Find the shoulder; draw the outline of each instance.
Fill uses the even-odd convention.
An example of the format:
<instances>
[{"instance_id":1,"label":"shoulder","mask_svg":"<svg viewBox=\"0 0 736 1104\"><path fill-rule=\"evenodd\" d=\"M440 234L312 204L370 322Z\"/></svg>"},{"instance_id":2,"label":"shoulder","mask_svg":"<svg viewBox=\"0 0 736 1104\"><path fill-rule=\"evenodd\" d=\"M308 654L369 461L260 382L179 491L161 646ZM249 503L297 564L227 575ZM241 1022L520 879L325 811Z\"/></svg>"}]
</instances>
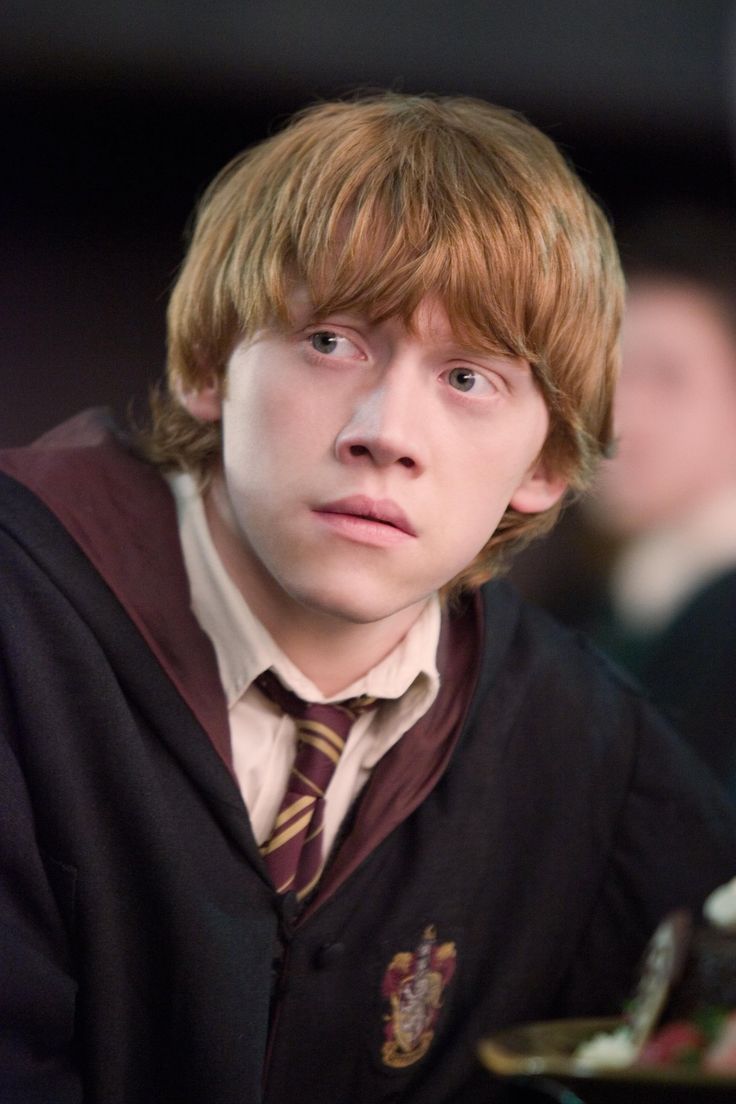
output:
<instances>
[{"instance_id":1,"label":"shoulder","mask_svg":"<svg viewBox=\"0 0 736 1104\"><path fill-rule=\"evenodd\" d=\"M77 416L48 433L29 446L0 451L0 524L8 535L23 545L39 547L43 541L61 540L64 534L72 539L93 562L102 563L121 543L121 534L159 527L163 519L168 526L175 522L174 504L169 488L157 469L137 456L129 441L104 411L91 409Z\"/></svg>"},{"instance_id":2,"label":"shoulder","mask_svg":"<svg viewBox=\"0 0 736 1104\"><path fill-rule=\"evenodd\" d=\"M631 678L608 659L580 632L568 630L542 611L526 603L506 584L499 584L497 592L486 595L486 637L493 648L493 614L496 609L514 610L514 625L495 679L476 715L493 717L486 734L507 723L505 758L514 764L519 800L528 804L530 792L541 808L562 810L563 817L573 817L596 841L601 854L610 855L624 885L646 897L648 878L663 883L652 898L664 908L696 902L736 869L736 811L719 784ZM496 693L502 702L490 707Z\"/></svg>"},{"instance_id":3,"label":"shoulder","mask_svg":"<svg viewBox=\"0 0 736 1104\"><path fill-rule=\"evenodd\" d=\"M553 765L588 776L609 799L636 790L669 801L698 791L703 799L721 803L721 793L689 750L635 680L609 659L582 632L566 628L545 612L524 600L508 582L498 582L484 588L484 662L473 714L483 723L498 725L500 716L509 729L510 746L519 747L519 757L553 771Z\"/></svg>"},{"instance_id":4,"label":"shoulder","mask_svg":"<svg viewBox=\"0 0 736 1104\"><path fill-rule=\"evenodd\" d=\"M179 541L175 503L168 484L155 467L137 457L126 440L109 421L95 411L74 419L29 447L0 452L0 538L3 542L3 567L21 598L31 600L41 584L29 585L26 578L37 578L85 609L91 593L99 593L100 582L111 591L137 624L165 620L167 608L188 608L188 589Z\"/></svg>"},{"instance_id":5,"label":"shoulder","mask_svg":"<svg viewBox=\"0 0 736 1104\"><path fill-rule=\"evenodd\" d=\"M525 692L535 700L553 702L587 703L588 708L597 702L626 701L638 707L645 701L644 691L637 681L600 651L584 632L563 625L544 610L523 598L512 584L504 579L486 585L482 590L484 627L483 631L485 666L492 665L498 674L502 671L524 686Z\"/></svg>"},{"instance_id":6,"label":"shoulder","mask_svg":"<svg viewBox=\"0 0 736 1104\"><path fill-rule=\"evenodd\" d=\"M137 456L131 442L104 410L96 409L83 412L47 433L27 447L0 450L0 471L26 488L44 502L62 519L79 514L93 505L100 511L112 494L123 498L128 492L165 490L163 482L155 468ZM6 494L11 493L6 482Z\"/></svg>"},{"instance_id":7,"label":"shoulder","mask_svg":"<svg viewBox=\"0 0 736 1104\"><path fill-rule=\"evenodd\" d=\"M691 655L698 650L691 645L699 641L708 646L709 662L719 662L719 652L713 651L713 642L717 641L717 649L727 648L732 656L736 651L736 633L732 632L736 613L736 565L709 579L678 612L668 627L661 635L661 640L667 643L671 641L683 648L689 647Z\"/></svg>"}]
</instances>

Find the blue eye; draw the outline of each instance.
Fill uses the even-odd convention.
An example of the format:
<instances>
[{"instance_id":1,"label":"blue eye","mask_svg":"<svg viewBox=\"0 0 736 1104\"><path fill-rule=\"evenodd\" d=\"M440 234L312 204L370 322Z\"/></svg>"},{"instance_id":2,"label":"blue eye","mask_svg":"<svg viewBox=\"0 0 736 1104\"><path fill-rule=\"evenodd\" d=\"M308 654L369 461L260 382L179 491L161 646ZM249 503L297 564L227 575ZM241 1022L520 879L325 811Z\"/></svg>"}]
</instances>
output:
<instances>
[{"instance_id":1,"label":"blue eye","mask_svg":"<svg viewBox=\"0 0 736 1104\"><path fill-rule=\"evenodd\" d=\"M310 335L309 340L313 348L320 354L329 354L335 351L338 339L337 335L329 331L319 331Z\"/></svg>"},{"instance_id":2,"label":"blue eye","mask_svg":"<svg viewBox=\"0 0 736 1104\"><path fill-rule=\"evenodd\" d=\"M359 347L349 338L339 332L328 330L317 330L307 335L307 340L312 349L321 357L335 358L343 360L363 360L364 356Z\"/></svg>"},{"instance_id":3,"label":"blue eye","mask_svg":"<svg viewBox=\"0 0 736 1104\"><path fill-rule=\"evenodd\" d=\"M476 374L472 369L464 367L450 369L448 377L451 386L459 391L466 392L472 390L476 382Z\"/></svg>"}]
</instances>

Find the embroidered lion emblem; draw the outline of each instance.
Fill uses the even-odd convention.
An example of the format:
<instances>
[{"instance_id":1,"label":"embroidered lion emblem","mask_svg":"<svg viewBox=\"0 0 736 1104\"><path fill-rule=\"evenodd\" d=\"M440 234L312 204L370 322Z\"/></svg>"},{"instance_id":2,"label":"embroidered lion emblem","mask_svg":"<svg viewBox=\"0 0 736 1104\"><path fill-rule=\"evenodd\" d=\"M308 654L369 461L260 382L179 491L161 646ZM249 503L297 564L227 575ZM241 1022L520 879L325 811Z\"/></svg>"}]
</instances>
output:
<instances>
[{"instance_id":1,"label":"embroidered lion emblem","mask_svg":"<svg viewBox=\"0 0 736 1104\"><path fill-rule=\"evenodd\" d=\"M441 1005L444 990L454 974L456 962L455 943L438 944L435 926L430 924L424 931L415 951L397 953L393 958L383 979L382 994L389 1002L390 1012L385 1016L384 1041L381 1054L385 1064L394 1068L405 1068L422 1058L430 1046Z\"/></svg>"}]
</instances>

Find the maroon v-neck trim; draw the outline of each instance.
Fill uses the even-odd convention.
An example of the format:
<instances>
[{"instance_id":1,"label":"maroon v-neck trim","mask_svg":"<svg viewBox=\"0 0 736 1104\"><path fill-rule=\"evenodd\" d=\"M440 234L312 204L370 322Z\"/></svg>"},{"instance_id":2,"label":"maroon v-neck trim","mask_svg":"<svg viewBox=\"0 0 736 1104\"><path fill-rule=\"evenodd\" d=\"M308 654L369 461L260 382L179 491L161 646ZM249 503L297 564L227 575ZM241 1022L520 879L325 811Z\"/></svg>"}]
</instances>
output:
<instances>
[{"instance_id":1,"label":"maroon v-neck trim","mask_svg":"<svg viewBox=\"0 0 736 1104\"><path fill-rule=\"evenodd\" d=\"M210 738L221 758L231 769L231 756L227 709L212 645L190 609L190 592L179 541L175 505L170 490L155 468L139 459L120 442L104 412L95 409L80 414L39 439L29 448L7 450L0 454L0 468L31 490L54 514L107 583Z\"/></svg>"}]
</instances>

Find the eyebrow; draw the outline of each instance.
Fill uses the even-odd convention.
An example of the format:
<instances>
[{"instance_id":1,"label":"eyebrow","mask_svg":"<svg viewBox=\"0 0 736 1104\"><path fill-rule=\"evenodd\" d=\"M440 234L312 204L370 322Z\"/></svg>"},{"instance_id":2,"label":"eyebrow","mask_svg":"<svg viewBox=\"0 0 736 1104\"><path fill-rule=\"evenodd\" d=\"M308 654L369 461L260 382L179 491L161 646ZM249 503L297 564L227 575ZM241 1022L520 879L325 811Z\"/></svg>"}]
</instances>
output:
<instances>
[{"instance_id":1,"label":"eyebrow","mask_svg":"<svg viewBox=\"0 0 736 1104\"><path fill-rule=\"evenodd\" d=\"M471 359L502 361L516 371L522 374L534 372L529 362L521 356L501 350L483 349L449 341L442 344L449 350L455 355L461 357L467 357Z\"/></svg>"}]
</instances>

